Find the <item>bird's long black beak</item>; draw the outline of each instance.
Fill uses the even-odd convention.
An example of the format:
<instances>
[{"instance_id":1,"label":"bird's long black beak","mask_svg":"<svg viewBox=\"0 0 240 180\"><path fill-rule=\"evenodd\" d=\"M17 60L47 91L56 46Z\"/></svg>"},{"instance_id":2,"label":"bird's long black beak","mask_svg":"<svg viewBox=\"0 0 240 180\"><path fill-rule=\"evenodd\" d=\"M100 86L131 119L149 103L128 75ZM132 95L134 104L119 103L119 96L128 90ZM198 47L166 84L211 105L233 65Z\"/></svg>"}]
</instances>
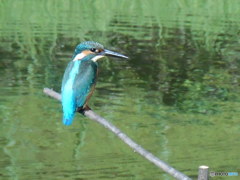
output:
<instances>
[{"instance_id":1,"label":"bird's long black beak","mask_svg":"<svg viewBox=\"0 0 240 180\"><path fill-rule=\"evenodd\" d=\"M128 57L119 53L115 52L105 49L104 50L104 55L106 56L110 56L118 58L123 58L128 59Z\"/></svg>"}]
</instances>

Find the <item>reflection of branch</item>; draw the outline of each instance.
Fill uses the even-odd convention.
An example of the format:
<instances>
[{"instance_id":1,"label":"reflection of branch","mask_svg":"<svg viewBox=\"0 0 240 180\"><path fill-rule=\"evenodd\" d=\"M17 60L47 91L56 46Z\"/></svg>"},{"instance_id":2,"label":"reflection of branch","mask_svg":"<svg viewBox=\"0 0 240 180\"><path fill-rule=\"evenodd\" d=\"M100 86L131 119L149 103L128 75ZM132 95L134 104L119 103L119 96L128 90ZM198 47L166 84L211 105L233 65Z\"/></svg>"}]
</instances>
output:
<instances>
[{"instance_id":1,"label":"reflection of branch","mask_svg":"<svg viewBox=\"0 0 240 180\"><path fill-rule=\"evenodd\" d=\"M109 122L105 119L95 113L91 110L85 110L83 113L84 115L93 120L96 121L111 131L116 135L124 142L134 150L134 152L137 152L151 162L163 170L177 179L184 180L189 180L190 178L170 166L163 161L159 159L151 153L146 150L136 143L125 134L119 129L111 123ZM48 88L44 88L43 92L49 96L53 97L53 98L58 100L61 101L61 95L58 93Z\"/></svg>"}]
</instances>

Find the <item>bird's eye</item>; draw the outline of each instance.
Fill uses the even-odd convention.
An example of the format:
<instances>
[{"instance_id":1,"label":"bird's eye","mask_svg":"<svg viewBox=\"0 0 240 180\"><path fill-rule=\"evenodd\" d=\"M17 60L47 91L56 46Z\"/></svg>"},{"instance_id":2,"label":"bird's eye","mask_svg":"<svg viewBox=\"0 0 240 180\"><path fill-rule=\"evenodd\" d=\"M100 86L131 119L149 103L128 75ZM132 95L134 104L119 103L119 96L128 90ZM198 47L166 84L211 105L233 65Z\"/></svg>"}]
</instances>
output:
<instances>
[{"instance_id":1,"label":"bird's eye","mask_svg":"<svg viewBox=\"0 0 240 180\"><path fill-rule=\"evenodd\" d=\"M95 48L91 48L90 51L95 52L96 52L97 49Z\"/></svg>"}]
</instances>

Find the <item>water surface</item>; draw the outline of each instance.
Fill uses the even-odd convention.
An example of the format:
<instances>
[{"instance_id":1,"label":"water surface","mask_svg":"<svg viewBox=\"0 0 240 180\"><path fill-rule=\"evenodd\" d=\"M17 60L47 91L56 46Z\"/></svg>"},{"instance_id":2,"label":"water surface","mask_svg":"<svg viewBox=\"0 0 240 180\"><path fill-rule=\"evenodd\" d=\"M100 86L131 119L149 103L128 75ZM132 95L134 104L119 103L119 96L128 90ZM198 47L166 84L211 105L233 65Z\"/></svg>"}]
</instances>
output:
<instances>
[{"instance_id":1,"label":"water surface","mask_svg":"<svg viewBox=\"0 0 240 180\"><path fill-rule=\"evenodd\" d=\"M0 126L0 179L138 179L174 179L135 153L115 136L99 125L79 115L75 118L73 125L69 127L62 125L61 105L56 101L45 96L41 91L45 86L60 91L61 80L65 67L70 60L75 46L84 40L93 40L104 44L107 48L125 54L130 57L128 61L122 61L112 58L99 61L100 69L97 88L90 102L93 110L110 121L148 150L180 171L196 180L199 165L209 165L212 171L221 172L239 172L240 130L239 122L240 112L239 84L240 80L240 51L239 44L240 14L240 4L236 1L223 1L214 2L209 0L198 2L190 0L182 1L94 1L73 1L69 0L49 1L22 1L12 0L0 2L0 113L1 117Z\"/></svg>"}]
</instances>

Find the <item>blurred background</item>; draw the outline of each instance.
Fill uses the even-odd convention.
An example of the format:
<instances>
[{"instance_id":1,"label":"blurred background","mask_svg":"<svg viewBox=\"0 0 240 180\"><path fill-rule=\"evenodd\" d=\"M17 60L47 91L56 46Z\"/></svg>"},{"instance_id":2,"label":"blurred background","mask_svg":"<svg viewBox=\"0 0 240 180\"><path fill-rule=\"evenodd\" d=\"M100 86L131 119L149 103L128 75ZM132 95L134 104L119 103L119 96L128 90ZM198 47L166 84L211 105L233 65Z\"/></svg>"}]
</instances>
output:
<instances>
[{"instance_id":1,"label":"blurred background","mask_svg":"<svg viewBox=\"0 0 240 180\"><path fill-rule=\"evenodd\" d=\"M72 126L66 127L61 122L62 116L61 103L42 94L42 88L48 87L60 92L61 80L67 64L71 59L75 46L85 40L98 41L107 48L124 54L130 57L127 61L110 58L99 61L100 71L96 90L90 102L90 108L117 126L138 143L158 157L189 176L196 179L199 165L209 165L212 171L221 172L239 172L240 130L239 120L240 114L240 37L240 3L236 0L227 1L223 0L214 1L210 0L163 0L159 1L149 0L118 1L102 0L96 1L64 0L40 1L24 0L1 0L0 5L0 146L0 179L79 179L131 179L135 180L150 179L174 179L135 153L115 136L98 124L80 115L76 116Z\"/></svg>"}]
</instances>

